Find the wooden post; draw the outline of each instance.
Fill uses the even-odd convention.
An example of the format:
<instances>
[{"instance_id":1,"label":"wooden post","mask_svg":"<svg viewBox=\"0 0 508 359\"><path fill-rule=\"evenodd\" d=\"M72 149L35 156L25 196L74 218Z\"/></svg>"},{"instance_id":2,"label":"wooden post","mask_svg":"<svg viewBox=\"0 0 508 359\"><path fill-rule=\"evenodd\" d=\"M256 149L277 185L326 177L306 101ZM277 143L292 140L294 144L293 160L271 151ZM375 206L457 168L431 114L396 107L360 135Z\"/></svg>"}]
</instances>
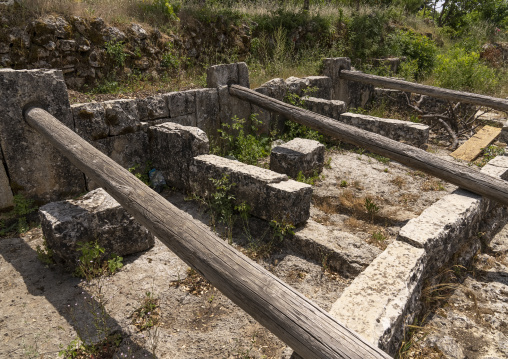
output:
<instances>
[{"instance_id":1,"label":"wooden post","mask_svg":"<svg viewBox=\"0 0 508 359\"><path fill-rule=\"evenodd\" d=\"M197 271L230 299L292 348L304 358L315 359L343 358L372 359L391 358L387 354L371 345L358 335L343 326L323 310L291 287L220 239L205 226L174 206L140 181L133 175L89 144L43 109L32 107L25 112L26 121L74 164L102 187L142 224L178 256Z\"/></svg>"},{"instance_id":2,"label":"wooden post","mask_svg":"<svg viewBox=\"0 0 508 359\"><path fill-rule=\"evenodd\" d=\"M395 141L383 136L341 123L330 118L287 104L238 85L233 85L229 88L231 94L267 110L282 114L287 118L345 142L353 144L394 160L414 169L423 171L475 193L480 194L508 206L508 182L473 170L466 166L439 157L420 149Z\"/></svg>"},{"instance_id":3,"label":"wooden post","mask_svg":"<svg viewBox=\"0 0 508 359\"><path fill-rule=\"evenodd\" d=\"M369 84L386 88L421 94L453 101L463 102L478 105L490 107L497 110L508 112L508 100L501 99L488 96L446 89L425 85L410 82L391 78L367 74L357 71L341 70L339 76L341 79Z\"/></svg>"}]
</instances>

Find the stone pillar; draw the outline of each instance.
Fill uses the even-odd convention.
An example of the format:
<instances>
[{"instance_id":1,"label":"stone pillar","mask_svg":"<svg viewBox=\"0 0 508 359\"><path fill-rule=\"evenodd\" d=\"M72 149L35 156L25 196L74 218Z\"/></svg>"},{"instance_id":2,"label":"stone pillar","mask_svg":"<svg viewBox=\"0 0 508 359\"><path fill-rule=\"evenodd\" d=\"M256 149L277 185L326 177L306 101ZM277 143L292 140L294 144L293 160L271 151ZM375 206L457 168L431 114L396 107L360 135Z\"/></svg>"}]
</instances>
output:
<instances>
[{"instance_id":1,"label":"stone pillar","mask_svg":"<svg viewBox=\"0 0 508 359\"><path fill-rule=\"evenodd\" d=\"M0 137L0 144L9 178L10 186L13 193L21 193L40 202L46 202L59 199L63 197L83 192L85 188L84 175L24 121L23 110L28 104L36 104L45 109L67 126L74 130L74 123L69 104L68 95L63 76L61 71L53 70L24 70L0 69Z\"/></svg>"},{"instance_id":2,"label":"stone pillar","mask_svg":"<svg viewBox=\"0 0 508 359\"><path fill-rule=\"evenodd\" d=\"M374 86L357 82L340 79L339 74L341 70L352 70L350 58L344 57L339 58L327 58L323 60L323 75L332 78L332 100L340 100L345 102L347 108L351 108L364 107L369 102L374 91Z\"/></svg>"}]
</instances>

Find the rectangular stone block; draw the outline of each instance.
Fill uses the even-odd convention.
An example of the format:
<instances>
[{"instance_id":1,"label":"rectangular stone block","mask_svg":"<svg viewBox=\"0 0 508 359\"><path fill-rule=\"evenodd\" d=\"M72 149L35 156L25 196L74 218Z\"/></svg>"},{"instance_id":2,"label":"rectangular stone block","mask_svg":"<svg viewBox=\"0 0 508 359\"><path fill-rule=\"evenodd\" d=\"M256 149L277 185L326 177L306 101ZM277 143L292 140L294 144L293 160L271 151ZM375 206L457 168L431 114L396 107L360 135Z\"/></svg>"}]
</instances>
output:
<instances>
[{"instance_id":1,"label":"rectangular stone block","mask_svg":"<svg viewBox=\"0 0 508 359\"><path fill-rule=\"evenodd\" d=\"M338 120L340 115L346 111L346 107L344 101L332 100L327 100L319 98L313 97L305 97L304 100L305 108L309 110L322 115L328 117Z\"/></svg>"},{"instance_id":2,"label":"rectangular stone block","mask_svg":"<svg viewBox=\"0 0 508 359\"><path fill-rule=\"evenodd\" d=\"M324 164L324 160L325 146L317 141L306 139L296 138L282 145L277 146L272 149L270 157L270 170L280 173L284 173L293 178L297 178L301 171L303 175L308 177L321 172Z\"/></svg>"},{"instance_id":3,"label":"rectangular stone block","mask_svg":"<svg viewBox=\"0 0 508 359\"><path fill-rule=\"evenodd\" d=\"M315 90L308 94L313 97L322 99L331 100L332 90L332 81L330 77L324 76L309 76L304 79L308 80L308 86L311 88L315 88Z\"/></svg>"},{"instance_id":4,"label":"rectangular stone block","mask_svg":"<svg viewBox=\"0 0 508 359\"><path fill-rule=\"evenodd\" d=\"M266 169L244 164L240 162L212 155L203 155L194 158L190 168L190 186L192 191L201 196L206 197L217 191L209 178L220 179L224 174L228 175L230 183L234 183L231 190L237 204L245 202L250 206L251 214L262 219L297 224L305 221L309 218L310 203L312 192L311 186L295 181L288 181L287 176Z\"/></svg>"},{"instance_id":5,"label":"rectangular stone block","mask_svg":"<svg viewBox=\"0 0 508 359\"><path fill-rule=\"evenodd\" d=\"M261 133L269 134L271 130L283 131L285 126L285 117L278 114L267 111L255 105L252 105L252 112L260 114L258 118L263 124ZM278 100L283 102L288 92L288 87L285 81L281 78L275 78L263 84L258 88L255 91Z\"/></svg>"},{"instance_id":6,"label":"rectangular stone block","mask_svg":"<svg viewBox=\"0 0 508 359\"><path fill-rule=\"evenodd\" d=\"M218 88L219 102L219 107L220 109L219 116L221 127L222 129L224 124L232 125L232 118L236 116L239 119L245 119L246 121L244 125L244 128L247 133L250 128L251 124L249 118L252 112L250 102L242 100L234 96L230 96L228 86L223 86Z\"/></svg>"},{"instance_id":7,"label":"rectangular stone block","mask_svg":"<svg viewBox=\"0 0 508 359\"><path fill-rule=\"evenodd\" d=\"M137 100L137 105L140 121L146 121L169 117L169 110L166 101L165 97L162 95L157 95Z\"/></svg>"},{"instance_id":8,"label":"rectangular stone block","mask_svg":"<svg viewBox=\"0 0 508 359\"><path fill-rule=\"evenodd\" d=\"M332 306L330 314L348 328L358 333L373 345L382 349L392 355L396 353L403 338L403 330L404 324L411 324L414 318L418 304L424 269L424 262L426 254L424 249L414 247L406 243L395 241L386 248L344 291L341 296Z\"/></svg>"},{"instance_id":9,"label":"rectangular stone block","mask_svg":"<svg viewBox=\"0 0 508 359\"><path fill-rule=\"evenodd\" d=\"M109 133L109 126L106 124L105 117L106 112L103 103L93 102L92 103L76 104L71 106L75 127L75 132L88 142L108 137Z\"/></svg>"},{"instance_id":10,"label":"rectangular stone block","mask_svg":"<svg viewBox=\"0 0 508 359\"><path fill-rule=\"evenodd\" d=\"M207 88L214 88L222 86L227 86L235 84L245 87L250 88L248 68L245 62L239 62L241 63L225 64L212 66L207 69Z\"/></svg>"},{"instance_id":11,"label":"rectangular stone block","mask_svg":"<svg viewBox=\"0 0 508 359\"><path fill-rule=\"evenodd\" d=\"M42 230L47 242L48 247L53 250L55 262L69 268L75 268L78 264L78 260L81 253L78 250L78 244L96 241L102 247L106 249L102 257L107 260L112 253L122 256L150 249L154 244L154 237L146 228L142 226L115 200L103 189L99 188L87 194L80 199L49 203L39 209Z\"/></svg>"},{"instance_id":12,"label":"rectangular stone block","mask_svg":"<svg viewBox=\"0 0 508 359\"><path fill-rule=\"evenodd\" d=\"M385 136L394 140L408 144L417 147L426 148L429 136L429 126L422 124L392 119L385 119L372 116L350 113L342 113L337 121Z\"/></svg>"},{"instance_id":13,"label":"rectangular stone block","mask_svg":"<svg viewBox=\"0 0 508 359\"><path fill-rule=\"evenodd\" d=\"M68 100L68 96L62 73L55 70L22 70L0 69L0 135L0 143L11 186L28 197L42 202L46 202L66 196L80 193L85 190L84 175L76 168L57 150L26 123L23 116L23 108L29 104L38 104L68 127L74 130L74 123Z\"/></svg>"},{"instance_id":14,"label":"rectangular stone block","mask_svg":"<svg viewBox=\"0 0 508 359\"><path fill-rule=\"evenodd\" d=\"M218 90L215 88L210 88L208 89L204 89L196 90L196 126L210 135L216 135L217 131L220 127L220 123L219 114L220 110L219 105L219 99Z\"/></svg>"},{"instance_id":15,"label":"rectangular stone block","mask_svg":"<svg viewBox=\"0 0 508 359\"><path fill-rule=\"evenodd\" d=\"M128 133L132 133L138 131L140 127L140 120L137 105L137 99L121 99L119 100L114 100L103 102L106 113L105 118L106 123L109 127L109 136L115 136L122 135Z\"/></svg>"},{"instance_id":16,"label":"rectangular stone block","mask_svg":"<svg viewBox=\"0 0 508 359\"><path fill-rule=\"evenodd\" d=\"M369 244L364 240L357 237L349 233L331 229L312 220L308 220L304 227L296 231L291 241L291 245L296 252L304 254L306 258L313 259L320 264L326 257L326 263L328 266L347 278L354 278L359 274L381 253L380 249Z\"/></svg>"},{"instance_id":17,"label":"rectangular stone block","mask_svg":"<svg viewBox=\"0 0 508 359\"><path fill-rule=\"evenodd\" d=\"M159 125L150 127L148 133L149 137L150 155L153 168L161 171L167 184L183 190L189 190L189 167L192 161L193 157L201 155L208 154L209 148L209 143L206 134L198 128L194 127L187 127L172 123L166 123Z\"/></svg>"},{"instance_id":18,"label":"rectangular stone block","mask_svg":"<svg viewBox=\"0 0 508 359\"><path fill-rule=\"evenodd\" d=\"M196 112L196 90L191 90L187 91L173 92L162 95L165 97L169 111L169 115L171 118L175 118L186 115L195 114Z\"/></svg>"}]
</instances>

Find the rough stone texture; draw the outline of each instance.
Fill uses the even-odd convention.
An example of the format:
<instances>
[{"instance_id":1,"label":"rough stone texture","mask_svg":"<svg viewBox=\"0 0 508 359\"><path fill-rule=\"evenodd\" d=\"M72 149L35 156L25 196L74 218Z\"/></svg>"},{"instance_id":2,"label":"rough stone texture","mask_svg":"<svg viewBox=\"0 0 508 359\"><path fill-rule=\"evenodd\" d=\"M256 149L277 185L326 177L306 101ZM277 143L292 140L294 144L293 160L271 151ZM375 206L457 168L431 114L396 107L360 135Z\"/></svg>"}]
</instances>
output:
<instances>
[{"instance_id":1,"label":"rough stone texture","mask_svg":"<svg viewBox=\"0 0 508 359\"><path fill-rule=\"evenodd\" d=\"M307 78L300 78L292 76L285 80L288 90L288 92L292 93L298 96L302 97L305 95L304 90L310 87L310 80Z\"/></svg>"},{"instance_id":2,"label":"rough stone texture","mask_svg":"<svg viewBox=\"0 0 508 359\"><path fill-rule=\"evenodd\" d=\"M333 100L329 100L313 97L304 97L305 107L309 110L328 117L338 120L340 115L346 111L346 107L344 101Z\"/></svg>"},{"instance_id":3,"label":"rough stone texture","mask_svg":"<svg viewBox=\"0 0 508 359\"><path fill-rule=\"evenodd\" d=\"M135 133L131 133L123 135L110 137L92 142L92 145L103 153L111 158L123 167L127 169L139 164L142 169L147 164L150 159L148 137L147 133L140 131ZM98 188L97 184L87 177L87 189L90 190Z\"/></svg>"},{"instance_id":4,"label":"rough stone texture","mask_svg":"<svg viewBox=\"0 0 508 359\"><path fill-rule=\"evenodd\" d=\"M252 104L252 112L259 114L258 118L262 123L261 129L260 133L269 134L271 130L283 131L284 127L285 118L278 114L265 110L258 106ZM275 78L263 84L258 88L255 89L255 91L278 100L283 101L286 96L288 89L286 82L280 78Z\"/></svg>"},{"instance_id":5,"label":"rough stone texture","mask_svg":"<svg viewBox=\"0 0 508 359\"><path fill-rule=\"evenodd\" d=\"M348 109L349 108L356 108L360 107L364 108L367 103L371 100L372 95L374 92L374 87L371 85L350 81L340 79L339 74L341 69L348 70L352 70L350 58L343 57L341 58L327 58L323 60L323 75L327 76L331 78L333 88L332 90L331 99L344 101Z\"/></svg>"},{"instance_id":6,"label":"rough stone texture","mask_svg":"<svg viewBox=\"0 0 508 359\"><path fill-rule=\"evenodd\" d=\"M395 241L386 248L345 290L342 295L333 305L330 311L331 315L349 328L357 332L373 345L378 346L392 355L396 353L403 336L402 332L398 329L394 334L394 328L400 328L407 324L411 324L415 314L414 310L417 305L422 281L426 254L424 249L414 247L406 243Z\"/></svg>"},{"instance_id":7,"label":"rough stone texture","mask_svg":"<svg viewBox=\"0 0 508 359\"><path fill-rule=\"evenodd\" d=\"M309 94L313 97L322 99L331 100L332 92L332 81L330 77L326 76L309 76L304 79L309 80L309 87L316 88L316 91Z\"/></svg>"},{"instance_id":8,"label":"rough stone texture","mask_svg":"<svg viewBox=\"0 0 508 359\"><path fill-rule=\"evenodd\" d=\"M234 96L230 96L228 86L223 86L218 88L219 102L219 109L220 107L219 117L221 125L225 124L232 125L232 118L236 116L239 119L245 119L244 130L247 132L250 128L250 123L249 118L252 112L250 102L242 100Z\"/></svg>"},{"instance_id":9,"label":"rough stone texture","mask_svg":"<svg viewBox=\"0 0 508 359\"><path fill-rule=\"evenodd\" d=\"M217 131L220 127L220 123L219 114L220 110L219 105L219 96L217 88L211 88L209 89L204 89L196 90L196 117L197 121L196 126L207 133L208 135L215 136L217 135Z\"/></svg>"},{"instance_id":10,"label":"rough stone texture","mask_svg":"<svg viewBox=\"0 0 508 359\"><path fill-rule=\"evenodd\" d=\"M338 120L343 123L385 136L394 140L409 144L415 146L415 147L426 148L430 130L428 125L393 119L385 119L372 116L350 113L342 113Z\"/></svg>"},{"instance_id":11,"label":"rough stone texture","mask_svg":"<svg viewBox=\"0 0 508 359\"><path fill-rule=\"evenodd\" d=\"M76 266L80 254L77 250L79 242L88 242L97 241L100 246L105 248L104 258L113 253L121 256L138 252L151 248L154 244L154 236L145 228L138 223L103 189L99 188L87 194L80 199L49 203L39 209L42 230L47 242L48 247L54 251L54 258L56 262L64 266L72 268Z\"/></svg>"},{"instance_id":12,"label":"rough stone texture","mask_svg":"<svg viewBox=\"0 0 508 359\"><path fill-rule=\"evenodd\" d=\"M305 255L306 258L310 258L321 264L326 257L326 264L347 278L354 278L359 274L381 253L380 249L371 245L349 233L331 229L312 220L308 220L304 227L296 231L290 242L291 247L296 251Z\"/></svg>"},{"instance_id":13,"label":"rough stone texture","mask_svg":"<svg viewBox=\"0 0 508 359\"><path fill-rule=\"evenodd\" d=\"M282 145L274 147L271 152L270 159L270 170L280 173L283 173L295 179L301 171L305 177L311 176L322 171L324 163L325 146L314 140L296 138Z\"/></svg>"},{"instance_id":14,"label":"rough stone texture","mask_svg":"<svg viewBox=\"0 0 508 359\"><path fill-rule=\"evenodd\" d=\"M10 208L14 205L12 191L9 184L9 180L4 166L2 154L0 150L0 211L6 210Z\"/></svg>"},{"instance_id":15,"label":"rough stone texture","mask_svg":"<svg viewBox=\"0 0 508 359\"><path fill-rule=\"evenodd\" d=\"M162 172L167 184L174 187L185 190L189 190L189 166L192 161L193 157L209 153L209 143L206 134L198 128L194 127L187 127L172 123L165 123L160 125L150 127L148 132L149 136L150 152L150 156L153 167Z\"/></svg>"},{"instance_id":16,"label":"rough stone texture","mask_svg":"<svg viewBox=\"0 0 508 359\"><path fill-rule=\"evenodd\" d=\"M222 86L227 86L235 84L245 87L250 88L248 68L245 62L238 63L219 65L212 66L207 69L207 88L216 88Z\"/></svg>"},{"instance_id":17,"label":"rough stone texture","mask_svg":"<svg viewBox=\"0 0 508 359\"><path fill-rule=\"evenodd\" d=\"M166 99L169 110L170 118L177 118L181 116L195 114L196 110L196 90L192 90L188 91L174 92L163 95Z\"/></svg>"},{"instance_id":18,"label":"rough stone texture","mask_svg":"<svg viewBox=\"0 0 508 359\"><path fill-rule=\"evenodd\" d=\"M22 70L0 69L0 136L0 142L11 185L15 192L19 191L26 196L44 202L55 200L67 195L80 193L84 191L85 185L83 175L65 158L36 132L27 125L23 116L23 108L29 103L37 103L71 129L75 129L74 126L66 89L61 71L51 70Z\"/></svg>"},{"instance_id":19,"label":"rough stone texture","mask_svg":"<svg viewBox=\"0 0 508 359\"><path fill-rule=\"evenodd\" d=\"M157 95L149 97L142 99L138 99L137 103L137 107L139 115L140 120L143 121L152 120L169 117L169 110L167 105L166 100L163 95Z\"/></svg>"},{"instance_id":20,"label":"rough stone texture","mask_svg":"<svg viewBox=\"0 0 508 359\"><path fill-rule=\"evenodd\" d=\"M133 99L122 99L103 102L106 112L105 120L109 128L109 136L115 136L135 132L139 129L140 126L139 115L137 107L137 100Z\"/></svg>"},{"instance_id":21,"label":"rough stone texture","mask_svg":"<svg viewBox=\"0 0 508 359\"><path fill-rule=\"evenodd\" d=\"M92 141L108 137L109 132L109 127L105 121L105 116L106 112L103 103L91 102L93 103L77 104L71 106L74 119L75 127L75 132L87 141Z\"/></svg>"},{"instance_id":22,"label":"rough stone texture","mask_svg":"<svg viewBox=\"0 0 508 359\"><path fill-rule=\"evenodd\" d=\"M254 166L244 164L240 162L212 155L203 155L194 158L190 168L190 187L196 194L206 197L217 191L210 180L210 178L220 179L225 174L229 176L229 182L235 184L231 190L237 203L246 202L250 207L251 214L262 219L297 224L305 221L309 218L310 203L312 192L311 186L296 181L288 180L286 175L276 173L272 171Z\"/></svg>"}]
</instances>

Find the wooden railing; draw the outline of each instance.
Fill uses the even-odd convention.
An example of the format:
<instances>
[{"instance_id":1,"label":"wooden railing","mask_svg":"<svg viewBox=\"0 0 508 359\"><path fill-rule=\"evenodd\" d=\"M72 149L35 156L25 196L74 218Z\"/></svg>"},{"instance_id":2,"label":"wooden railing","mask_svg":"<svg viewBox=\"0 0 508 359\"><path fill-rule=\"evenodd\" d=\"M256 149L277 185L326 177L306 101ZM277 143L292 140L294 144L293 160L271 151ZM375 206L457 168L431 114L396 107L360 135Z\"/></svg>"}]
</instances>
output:
<instances>
[{"instance_id":1,"label":"wooden railing","mask_svg":"<svg viewBox=\"0 0 508 359\"><path fill-rule=\"evenodd\" d=\"M424 85L396 79L367 74L361 72L342 69L339 73L339 78L350 81L354 81L369 84L386 88L421 94L458 102L462 102L489 107L498 110L508 112L508 100L496 98L488 96L465 92Z\"/></svg>"},{"instance_id":2,"label":"wooden railing","mask_svg":"<svg viewBox=\"0 0 508 359\"><path fill-rule=\"evenodd\" d=\"M288 345L303 358L314 359L348 358L355 359L382 359L391 358L386 353L371 345L356 333L346 328L318 306L288 285L220 239L205 226L174 206L114 161L103 154L43 109L31 106L24 113L26 121L75 165L109 193L114 198L139 222L147 228L172 251L209 281L230 299Z\"/></svg>"},{"instance_id":3,"label":"wooden railing","mask_svg":"<svg viewBox=\"0 0 508 359\"><path fill-rule=\"evenodd\" d=\"M488 197L503 204L508 206L508 182L476 171L466 166L442 158L418 148L395 141L383 136L341 123L332 119L301 108L296 107L274 99L244 87L233 84L230 88L230 94L267 110L280 114L289 119L344 142L350 143L399 162L409 167L432 175L475 193Z\"/></svg>"}]
</instances>

